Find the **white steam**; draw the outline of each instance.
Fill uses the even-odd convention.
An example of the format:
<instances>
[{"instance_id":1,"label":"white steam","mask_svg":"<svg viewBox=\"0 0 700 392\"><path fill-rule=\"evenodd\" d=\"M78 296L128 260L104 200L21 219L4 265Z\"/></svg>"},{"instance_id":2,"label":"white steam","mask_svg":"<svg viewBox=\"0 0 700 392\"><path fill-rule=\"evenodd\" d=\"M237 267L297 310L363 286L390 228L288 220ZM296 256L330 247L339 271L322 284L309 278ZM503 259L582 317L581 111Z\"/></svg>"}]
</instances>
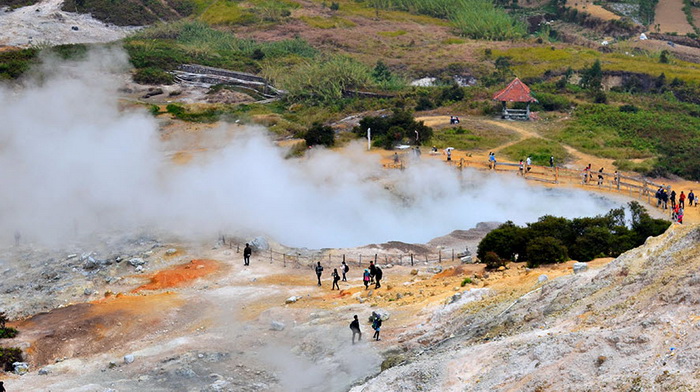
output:
<instances>
[{"instance_id":1,"label":"white steam","mask_svg":"<svg viewBox=\"0 0 700 392\"><path fill-rule=\"evenodd\" d=\"M43 82L18 90L0 86L0 176L3 185L0 194L0 237L9 242L16 231L32 241L61 241L80 233L151 228L186 236L214 236L218 231L247 236L264 234L290 246L339 247L386 241L424 242L455 229L467 229L482 221L514 221L521 224L547 214L570 217L602 214L614 204L580 191L555 190L532 186L519 179L467 170L460 172L428 159L403 171L382 171L376 156L365 154L358 144L340 153L314 149L303 159L284 159L285 151L273 144L262 127L250 127L240 132L221 149L208 152L186 165L174 165L163 152L165 144L159 140L157 122L143 110L119 110L117 99L118 74L127 68L126 58L121 50L92 52L87 61L76 63L45 61Z\"/></svg>"}]
</instances>

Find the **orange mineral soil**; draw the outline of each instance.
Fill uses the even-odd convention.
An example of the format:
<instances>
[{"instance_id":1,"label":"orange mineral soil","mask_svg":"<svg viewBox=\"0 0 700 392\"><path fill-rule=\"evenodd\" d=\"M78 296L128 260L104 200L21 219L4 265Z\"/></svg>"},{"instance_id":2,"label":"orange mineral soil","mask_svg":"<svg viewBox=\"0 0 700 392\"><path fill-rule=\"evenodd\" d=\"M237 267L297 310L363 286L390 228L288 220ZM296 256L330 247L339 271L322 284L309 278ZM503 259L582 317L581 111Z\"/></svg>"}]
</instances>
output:
<instances>
[{"instance_id":1,"label":"orange mineral soil","mask_svg":"<svg viewBox=\"0 0 700 392\"><path fill-rule=\"evenodd\" d=\"M169 269L160 271L150 276L150 282L133 290L134 293L144 290L157 290L178 287L186 285L199 278L212 274L220 269L220 263L214 260L202 259L193 260L189 263L175 266Z\"/></svg>"}]
</instances>

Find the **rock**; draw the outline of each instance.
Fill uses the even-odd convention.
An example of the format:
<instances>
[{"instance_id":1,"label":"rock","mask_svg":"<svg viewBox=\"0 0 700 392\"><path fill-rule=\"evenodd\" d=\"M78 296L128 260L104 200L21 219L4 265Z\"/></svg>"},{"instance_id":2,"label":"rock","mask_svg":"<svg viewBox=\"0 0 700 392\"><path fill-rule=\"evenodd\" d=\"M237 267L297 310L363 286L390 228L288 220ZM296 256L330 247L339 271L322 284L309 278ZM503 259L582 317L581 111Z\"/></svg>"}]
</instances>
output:
<instances>
[{"instance_id":1,"label":"rock","mask_svg":"<svg viewBox=\"0 0 700 392\"><path fill-rule=\"evenodd\" d=\"M438 265L439 266L433 266L426 268L427 272L435 274L441 273L443 271L443 267Z\"/></svg>"},{"instance_id":2,"label":"rock","mask_svg":"<svg viewBox=\"0 0 700 392\"><path fill-rule=\"evenodd\" d=\"M85 288L84 291L84 295L89 296L93 294L94 292L93 290L89 288Z\"/></svg>"},{"instance_id":3,"label":"rock","mask_svg":"<svg viewBox=\"0 0 700 392\"><path fill-rule=\"evenodd\" d=\"M450 297L449 301L448 299L448 304L451 304L461 299L462 293L457 293Z\"/></svg>"},{"instance_id":4,"label":"rock","mask_svg":"<svg viewBox=\"0 0 700 392\"><path fill-rule=\"evenodd\" d=\"M284 330L286 326L284 323L277 321L272 321L270 326L270 330L279 331L280 331Z\"/></svg>"},{"instance_id":5,"label":"rock","mask_svg":"<svg viewBox=\"0 0 700 392\"><path fill-rule=\"evenodd\" d=\"M543 274L538 277L538 283L544 283L548 281L549 280L548 276Z\"/></svg>"},{"instance_id":6,"label":"rock","mask_svg":"<svg viewBox=\"0 0 700 392\"><path fill-rule=\"evenodd\" d=\"M302 298L303 297L296 296L292 296L288 298L285 301L286 304L294 303L298 301L298 300Z\"/></svg>"},{"instance_id":7,"label":"rock","mask_svg":"<svg viewBox=\"0 0 700 392\"><path fill-rule=\"evenodd\" d=\"M414 276L418 274L418 270L416 269L412 269L410 273L410 274Z\"/></svg>"},{"instance_id":8,"label":"rock","mask_svg":"<svg viewBox=\"0 0 700 392\"><path fill-rule=\"evenodd\" d=\"M461 262L465 264L471 264L475 262L471 255L467 255L460 258Z\"/></svg>"},{"instance_id":9,"label":"rock","mask_svg":"<svg viewBox=\"0 0 700 392\"><path fill-rule=\"evenodd\" d=\"M51 368L48 366L39 370L38 373L40 375L47 375L51 373L52 373L52 368Z\"/></svg>"},{"instance_id":10,"label":"rock","mask_svg":"<svg viewBox=\"0 0 700 392\"><path fill-rule=\"evenodd\" d=\"M135 271L140 273L144 271L144 267L140 265L136 267L135 270Z\"/></svg>"},{"instance_id":11,"label":"rock","mask_svg":"<svg viewBox=\"0 0 700 392\"><path fill-rule=\"evenodd\" d=\"M142 258L131 258L128 262L130 265L136 267L144 265L147 262Z\"/></svg>"},{"instance_id":12,"label":"rock","mask_svg":"<svg viewBox=\"0 0 700 392\"><path fill-rule=\"evenodd\" d=\"M177 253L177 249L174 248L170 248L166 250L165 254L168 255L172 255L176 253Z\"/></svg>"},{"instance_id":13,"label":"rock","mask_svg":"<svg viewBox=\"0 0 700 392\"><path fill-rule=\"evenodd\" d=\"M575 274L579 273L584 272L589 269L587 263L579 262L578 262L573 265L573 271Z\"/></svg>"},{"instance_id":14,"label":"rock","mask_svg":"<svg viewBox=\"0 0 700 392\"><path fill-rule=\"evenodd\" d=\"M23 375L29 372L29 367L28 363L24 362L15 362L12 364L14 371L14 373L19 375Z\"/></svg>"},{"instance_id":15,"label":"rock","mask_svg":"<svg viewBox=\"0 0 700 392\"><path fill-rule=\"evenodd\" d=\"M358 302L362 304L363 303L367 300L366 299L362 297L358 297Z\"/></svg>"},{"instance_id":16,"label":"rock","mask_svg":"<svg viewBox=\"0 0 700 392\"><path fill-rule=\"evenodd\" d=\"M125 364L130 364L134 362L135 360L135 358L133 354L127 354L129 355L125 355L123 358Z\"/></svg>"},{"instance_id":17,"label":"rock","mask_svg":"<svg viewBox=\"0 0 700 392\"><path fill-rule=\"evenodd\" d=\"M505 266L499 266L497 269L497 271L504 271L506 270Z\"/></svg>"},{"instance_id":18,"label":"rock","mask_svg":"<svg viewBox=\"0 0 700 392\"><path fill-rule=\"evenodd\" d=\"M147 92L141 97L144 99L149 98L153 96L163 94L163 90L160 88L155 88L151 87L153 88L149 88Z\"/></svg>"},{"instance_id":19,"label":"rock","mask_svg":"<svg viewBox=\"0 0 700 392\"><path fill-rule=\"evenodd\" d=\"M250 245L253 251L266 251L270 249L269 243L267 241L264 237L255 237L250 243Z\"/></svg>"},{"instance_id":20,"label":"rock","mask_svg":"<svg viewBox=\"0 0 700 392\"><path fill-rule=\"evenodd\" d=\"M78 31L79 29L79 27L77 26L73 26L70 28L74 31Z\"/></svg>"},{"instance_id":21,"label":"rock","mask_svg":"<svg viewBox=\"0 0 700 392\"><path fill-rule=\"evenodd\" d=\"M374 317L374 315L378 315L381 319L382 321L386 321L390 318L390 314L387 310L379 308L380 309L375 309L369 319L371 321L372 321L372 317Z\"/></svg>"}]
</instances>

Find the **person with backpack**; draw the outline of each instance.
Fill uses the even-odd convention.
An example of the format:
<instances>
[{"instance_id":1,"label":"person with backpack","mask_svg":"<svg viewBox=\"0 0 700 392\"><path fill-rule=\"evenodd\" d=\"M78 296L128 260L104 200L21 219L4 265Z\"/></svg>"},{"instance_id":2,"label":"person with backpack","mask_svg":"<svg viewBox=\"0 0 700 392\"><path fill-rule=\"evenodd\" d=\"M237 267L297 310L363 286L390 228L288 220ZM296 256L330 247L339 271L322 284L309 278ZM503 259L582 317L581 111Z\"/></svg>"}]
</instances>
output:
<instances>
[{"instance_id":1,"label":"person with backpack","mask_svg":"<svg viewBox=\"0 0 700 392\"><path fill-rule=\"evenodd\" d=\"M373 316L372 327L375 332L373 336L373 338L377 341L381 340L379 336L380 334L380 330L382 323L381 317L377 314L373 312L374 318Z\"/></svg>"},{"instance_id":2,"label":"person with backpack","mask_svg":"<svg viewBox=\"0 0 700 392\"><path fill-rule=\"evenodd\" d=\"M368 288L368 286L370 282L370 273L368 269L365 269L363 275L363 281L366 291Z\"/></svg>"},{"instance_id":3,"label":"person with backpack","mask_svg":"<svg viewBox=\"0 0 700 392\"><path fill-rule=\"evenodd\" d=\"M336 268L333 272L332 274L333 280L332 290L335 288L339 289L338 281L340 280L340 277Z\"/></svg>"},{"instance_id":4,"label":"person with backpack","mask_svg":"<svg viewBox=\"0 0 700 392\"><path fill-rule=\"evenodd\" d=\"M676 194L675 190L672 190L670 194L671 208L674 209L675 209L676 205Z\"/></svg>"},{"instance_id":5,"label":"person with backpack","mask_svg":"<svg viewBox=\"0 0 700 392\"><path fill-rule=\"evenodd\" d=\"M685 206L685 202L686 196L682 190L679 196L679 204L680 208L684 208Z\"/></svg>"},{"instance_id":6,"label":"person with backpack","mask_svg":"<svg viewBox=\"0 0 700 392\"><path fill-rule=\"evenodd\" d=\"M321 277L323 270L323 266L322 268L320 260L317 264L316 268L315 266L315 271L317 276L318 284L318 286L321 286Z\"/></svg>"},{"instance_id":7,"label":"person with backpack","mask_svg":"<svg viewBox=\"0 0 700 392\"><path fill-rule=\"evenodd\" d=\"M349 272L349 267L344 260L341 264L342 277L342 281L347 282L346 275L347 272Z\"/></svg>"},{"instance_id":8,"label":"person with backpack","mask_svg":"<svg viewBox=\"0 0 700 392\"><path fill-rule=\"evenodd\" d=\"M350 324L350 328L353 334L352 337L352 344L355 344L355 335L359 335L358 342L362 340L361 339L362 334L360 328L359 320L357 315L354 315L354 319Z\"/></svg>"},{"instance_id":9,"label":"person with backpack","mask_svg":"<svg viewBox=\"0 0 700 392\"><path fill-rule=\"evenodd\" d=\"M696 205L697 203L696 198L692 190L691 189L687 197L689 202L689 207L691 207L693 206L693 202L696 201Z\"/></svg>"},{"instance_id":10,"label":"person with backpack","mask_svg":"<svg viewBox=\"0 0 700 392\"><path fill-rule=\"evenodd\" d=\"M376 266L375 269L375 280L376 282L375 289L377 289L381 287L380 280L382 279L383 273L380 267Z\"/></svg>"},{"instance_id":11,"label":"person with backpack","mask_svg":"<svg viewBox=\"0 0 700 392\"><path fill-rule=\"evenodd\" d=\"M369 269L370 277L370 282L373 283L374 281L375 276L375 272L376 266L375 266L373 261L370 261Z\"/></svg>"}]
</instances>

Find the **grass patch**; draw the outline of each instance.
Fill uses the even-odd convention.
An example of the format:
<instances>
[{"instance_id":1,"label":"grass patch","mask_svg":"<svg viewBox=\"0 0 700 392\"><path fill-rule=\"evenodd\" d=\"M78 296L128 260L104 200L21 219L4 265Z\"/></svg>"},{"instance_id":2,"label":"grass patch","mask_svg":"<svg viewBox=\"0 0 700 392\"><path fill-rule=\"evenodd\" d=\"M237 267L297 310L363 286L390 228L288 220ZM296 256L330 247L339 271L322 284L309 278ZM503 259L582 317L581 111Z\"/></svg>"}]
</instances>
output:
<instances>
[{"instance_id":1,"label":"grass patch","mask_svg":"<svg viewBox=\"0 0 700 392\"><path fill-rule=\"evenodd\" d=\"M4 7L6 6L11 8L12 9L23 7L36 4L39 3L39 0L0 0L0 7Z\"/></svg>"},{"instance_id":2,"label":"grass patch","mask_svg":"<svg viewBox=\"0 0 700 392\"><path fill-rule=\"evenodd\" d=\"M31 49L13 50L0 52L0 79L16 79L28 70L34 62L39 51L33 48Z\"/></svg>"},{"instance_id":3,"label":"grass patch","mask_svg":"<svg viewBox=\"0 0 700 392\"><path fill-rule=\"evenodd\" d=\"M386 37L396 37L404 35L407 33L405 30L398 30L394 31L388 31L378 32L378 36L379 35Z\"/></svg>"},{"instance_id":4,"label":"grass patch","mask_svg":"<svg viewBox=\"0 0 700 392\"><path fill-rule=\"evenodd\" d=\"M303 16L299 18L308 25L312 27L322 29L345 28L350 28L356 26L356 24L350 20L335 16L329 18L325 17L315 16Z\"/></svg>"},{"instance_id":5,"label":"grass patch","mask_svg":"<svg viewBox=\"0 0 700 392\"><path fill-rule=\"evenodd\" d=\"M658 164L658 159L654 158L650 158L638 162L626 159L618 160L613 161L613 163L619 170L624 171L632 171L640 173L647 173L652 171Z\"/></svg>"},{"instance_id":6,"label":"grass patch","mask_svg":"<svg viewBox=\"0 0 700 392\"><path fill-rule=\"evenodd\" d=\"M122 1L106 0L65 0L61 10L71 12L88 13L99 20L121 26L139 26L152 24L161 21L173 21L190 15L196 10L196 4L191 0L126 0Z\"/></svg>"},{"instance_id":7,"label":"grass patch","mask_svg":"<svg viewBox=\"0 0 700 392\"><path fill-rule=\"evenodd\" d=\"M0 328L0 339L11 339L17 336L18 332L15 328L9 327L4 327Z\"/></svg>"},{"instance_id":8,"label":"grass patch","mask_svg":"<svg viewBox=\"0 0 700 392\"><path fill-rule=\"evenodd\" d=\"M449 38L442 41L441 44L445 45L462 44L466 42L464 39L456 38Z\"/></svg>"},{"instance_id":9,"label":"grass patch","mask_svg":"<svg viewBox=\"0 0 700 392\"><path fill-rule=\"evenodd\" d=\"M650 55L637 55L633 56L622 53L602 53L595 50L575 47L570 47L563 49L551 49L554 47L521 47L505 50L492 50L492 57L497 58L501 56L510 58L511 68L515 74L522 78L535 78L540 77L547 71L565 71L569 66L575 70L590 66L596 59L600 60L605 71L622 71L640 73L656 76L663 73L670 79L677 77L682 80L700 82L700 64L674 60L672 64L663 64L658 61L658 56Z\"/></svg>"},{"instance_id":10,"label":"grass patch","mask_svg":"<svg viewBox=\"0 0 700 392\"><path fill-rule=\"evenodd\" d=\"M453 147L460 150L484 150L491 149L515 139L516 135L510 131L494 131L493 129L475 128L466 129L461 127L455 128L444 128L434 130L433 137L424 145L435 146L441 149L448 147Z\"/></svg>"},{"instance_id":11,"label":"grass patch","mask_svg":"<svg viewBox=\"0 0 700 392\"><path fill-rule=\"evenodd\" d=\"M537 165L548 166L550 157L554 156L556 162L560 164L569 160L570 156L565 148L560 144L554 141L540 138L527 138L503 149L499 152L511 161L518 162L520 159L524 160L529 156L531 157L533 164Z\"/></svg>"},{"instance_id":12,"label":"grass patch","mask_svg":"<svg viewBox=\"0 0 700 392\"><path fill-rule=\"evenodd\" d=\"M214 25L228 25L243 24L254 21L255 19L254 15L248 11L241 8L237 2L225 1L218 1L204 9L198 17L199 20Z\"/></svg>"}]
</instances>

